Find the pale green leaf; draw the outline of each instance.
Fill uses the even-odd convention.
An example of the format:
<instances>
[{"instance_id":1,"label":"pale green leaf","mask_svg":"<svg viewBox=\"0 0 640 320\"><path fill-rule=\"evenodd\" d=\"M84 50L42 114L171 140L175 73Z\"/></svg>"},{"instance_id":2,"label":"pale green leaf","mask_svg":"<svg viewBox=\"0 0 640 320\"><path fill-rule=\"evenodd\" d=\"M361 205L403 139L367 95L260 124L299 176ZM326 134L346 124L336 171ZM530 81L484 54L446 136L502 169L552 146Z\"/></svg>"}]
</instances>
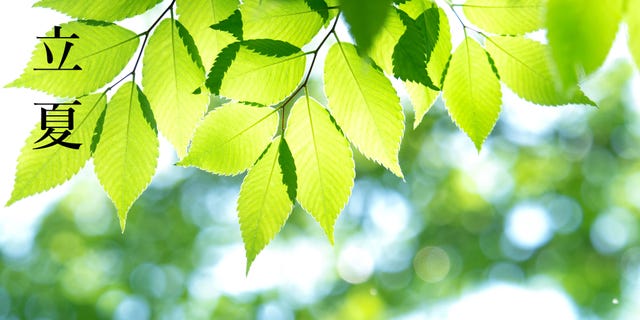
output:
<instances>
[{"instance_id":1,"label":"pale green leaf","mask_svg":"<svg viewBox=\"0 0 640 320\"><path fill-rule=\"evenodd\" d=\"M202 58L202 62L207 70L211 67L215 59L220 51L236 39L230 34L209 27L226 19L238 8L239 0L177 0L177 12L179 15L179 19L193 37Z\"/></svg>"},{"instance_id":2,"label":"pale green leaf","mask_svg":"<svg viewBox=\"0 0 640 320\"><path fill-rule=\"evenodd\" d=\"M354 45L346 43L336 43L330 48L325 62L324 75L325 90L328 98L331 113L350 141L367 157L383 165L399 177L403 177L398 160L398 154L404 129L404 117L398 97L389 80L378 70L374 68L365 60L358 56Z\"/></svg>"},{"instance_id":3,"label":"pale green leaf","mask_svg":"<svg viewBox=\"0 0 640 320\"><path fill-rule=\"evenodd\" d=\"M413 107L415 116L413 126L414 130L421 123L424 116L430 109L432 107L440 93L440 91L437 91L418 83L407 81L405 81L405 86Z\"/></svg>"},{"instance_id":4,"label":"pale green leaf","mask_svg":"<svg viewBox=\"0 0 640 320\"><path fill-rule=\"evenodd\" d=\"M344 14L344 18L349 26L349 30L357 45L357 49L362 53L367 54L377 34L381 31L386 19L389 15L389 11L392 11L391 0L340 0L340 8Z\"/></svg>"},{"instance_id":5,"label":"pale green leaf","mask_svg":"<svg viewBox=\"0 0 640 320\"><path fill-rule=\"evenodd\" d=\"M628 0L627 5L626 18L626 22L628 27L629 41L628 39L629 47L632 56L635 61L636 67L640 69L640 0Z\"/></svg>"},{"instance_id":6,"label":"pale green leaf","mask_svg":"<svg viewBox=\"0 0 640 320\"><path fill-rule=\"evenodd\" d=\"M292 152L296 167L298 191L297 198L301 206L306 210L318 221L333 244L333 233L335 221L348 201L354 183L355 173L355 166L351 149L349 143L333 122L328 112L315 100L307 96L299 99L294 105L290 112L285 135Z\"/></svg>"},{"instance_id":7,"label":"pale green leaf","mask_svg":"<svg viewBox=\"0 0 640 320\"><path fill-rule=\"evenodd\" d=\"M408 14L412 19L417 19L425 11L430 8L432 8L435 3L431 0L408 0L398 5L398 8Z\"/></svg>"},{"instance_id":8,"label":"pale green leaf","mask_svg":"<svg viewBox=\"0 0 640 320\"><path fill-rule=\"evenodd\" d=\"M60 145L56 145L46 148L34 150L35 147L39 147L43 143L49 143L52 139L47 139L36 145L35 142L43 136L46 130L42 130L39 123L34 128L21 151L18 162L13 192L7 204L8 205L28 196L48 190L68 180L82 168L91 155L90 147L97 122L106 105L106 97L102 95L92 95L78 99L81 105L65 106L59 106L60 110L71 106L74 110L73 118L74 127L70 135L63 141L73 143L81 143L80 149L72 149ZM42 106L50 110L52 106Z\"/></svg>"},{"instance_id":9,"label":"pale green leaf","mask_svg":"<svg viewBox=\"0 0 640 320\"><path fill-rule=\"evenodd\" d=\"M497 34L523 34L543 28L544 4L545 0L468 0L462 5L465 16L474 24L485 31Z\"/></svg>"},{"instance_id":10,"label":"pale green leaf","mask_svg":"<svg viewBox=\"0 0 640 320\"><path fill-rule=\"evenodd\" d=\"M223 50L210 71L206 83L211 92L238 101L256 102L265 105L272 105L286 98L298 85L302 79L305 71L306 55L299 49L285 42L268 39L262 39L233 44Z\"/></svg>"},{"instance_id":11,"label":"pale green leaf","mask_svg":"<svg viewBox=\"0 0 640 320\"><path fill-rule=\"evenodd\" d=\"M284 183L282 170L278 160L280 139L278 136L271 144L263 155L249 171L241 186L237 207L241 232L245 247L247 262L247 272L258 253L275 237L287 220L291 211L293 204L287 192L287 187Z\"/></svg>"},{"instance_id":12,"label":"pale green leaf","mask_svg":"<svg viewBox=\"0 0 640 320\"><path fill-rule=\"evenodd\" d=\"M267 107L260 108L238 103L229 103L213 110L207 115L196 131L188 155L178 164L185 166L194 166L213 173L228 175L234 175L242 172L252 165L271 141L278 127L278 115L274 109Z\"/></svg>"},{"instance_id":13,"label":"pale green leaf","mask_svg":"<svg viewBox=\"0 0 640 320\"><path fill-rule=\"evenodd\" d=\"M193 94L194 90L203 84L205 79L204 70L189 53L188 46L193 46L193 40L179 22L172 23L172 19L166 19L159 24L150 38L144 55L142 84L151 106L160 131L173 144L180 159L184 156L196 126L207 110L209 99L209 94Z\"/></svg>"},{"instance_id":14,"label":"pale green leaf","mask_svg":"<svg viewBox=\"0 0 640 320\"><path fill-rule=\"evenodd\" d=\"M112 0L106 1L84 0L76 0L72 1L64 0L42 0L34 4L34 7L41 7L50 8L70 16L74 18L92 20L110 21L112 22L135 16L145 12L161 2L163 0L138 0L134 1L126 0Z\"/></svg>"},{"instance_id":15,"label":"pale green leaf","mask_svg":"<svg viewBox=\"0 0 640 320\"><path fill-rule=\"evenodd\" d=\"M491 37L486 43L486 47L494 61L500 75L500 79L519 96L531 102L543 105L562 105L571 103L596 105L587 98L578 87L571 90L574 94L570 97L566 97L563 92L559 92L556 87L551 73L547 47L543 44L533 40L522 37Z\"/></svg>"},{"instance_id":16,"label":"pale green leaf","mask_svg":"<svg viewBox=\"0 0 640 320\"><path fill-rule=\"evenodd\" d=\"M78 97L92 92L106 84L118 75L127 64L136 50L139 42L138 37L132 32L114 24L91 21L76 21L61 25L61 36L68 36L75 34L80 38L59 40L55 39L43 39L51 49L54 59L52 64L48 64L44 44L38 44L29 63L20 78L19 78L7 86L29 88L46 92L59 97ZM66 40L73 43L62 68L73 68L76 64L83 70L34 70L34 68L58 68L62 58ZM54 36L53 30L48 32L46 36Z\"/></svg>"},{"instance_id":17,"label":"pale green leaf","mask_svg":"<svg viewBox=\"0 0 640 320\"><path fill-rule=\"evenodd\" d=\"M370 50L369 55L387 74L392 75L393 73L393 66L392 59L393 49L404 32L406 28L402 22L396 10L388 10L388 14L382 27L374 39Z\"/></svg>"},{"instance_id":18,"label":"pale green leaf","mask_svg":"<svg viewBox=\"0 0 640 320\"><path fill-rule=\"evenodd\" d=\"M546 24L548 31L547 36L556 68L552 69L559 80L562 89L567 90L574 87L582 77L592 73L601 66L607 56L617 32L621 17L622 0L602 1L591 0L587 1L581 0L549 0L547 5Z\"/></svg>"},{"instance_id":19,"label":"pale green leaf","mask_svg":"<svg viewBox=\"0 0 640 320\"><path fill-rule=\"evenodd\" d=\"M499 81L492 69L487 53L473 38L467 37L454 52L443 84L443 97L448 111L453 121L472 139L478 151L496 123L500 112L501 102L501 90Z\"/></svg>"},{"instance_id":20,"label":"pale green leaf","mask_svg":"<svg viewBox=\"0 0 640 320\"><path fill-rule=\"evenodd\" d=\"M324 21L321 15L317 12L310 8L304 0L245 0L240 8L242 14L243 28L243 36L245 40L254 39L272 39L288 42L298 47L302 47L306 44L316 35L323 25Z\"/></svg>"},{"instance_id":21,"label":"pale green leaf","mask_svg":"<svg viewBox=\"0 0 640 320\"><path fill-rule=\"evenodd\" d=\"M153 121L149 116L150 108L145 96L135 84L128 82L120 87L119 89L109 101L100 139L94 154L95 172L104 189L116 207L120 221L121 228L124 232L128 212L133 203L147 187L155 173L159 151L159 144Z\"/></svg>"}]
</instances>

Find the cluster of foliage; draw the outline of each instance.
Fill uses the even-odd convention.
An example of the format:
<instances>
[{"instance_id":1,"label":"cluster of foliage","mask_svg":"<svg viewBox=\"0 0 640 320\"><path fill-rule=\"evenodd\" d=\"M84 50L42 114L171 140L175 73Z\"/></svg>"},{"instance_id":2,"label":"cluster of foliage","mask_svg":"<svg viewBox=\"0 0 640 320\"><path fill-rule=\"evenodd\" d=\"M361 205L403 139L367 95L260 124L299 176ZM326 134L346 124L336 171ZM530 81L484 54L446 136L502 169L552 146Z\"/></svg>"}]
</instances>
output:
<instances>
[{"instance_id":1,"label":"cluster of foliage","mask_svg":"<svg viewBox=\"0 0 640 320\"><path fill-rule=\"evenodd\" d=\"M398 155L405 128L405 117L391 77L404 81L415 111L415 129L441 93L451 119L466 133L479 150L496 123L500 112L502 83L524 99L540 105L595 104L581 92L578 82L602 65L622 21L628 25L630 49L640 63L640 20L631 18L640 16L640 0L592 1L564 0L469 0L462 4L421 0L392 1L388 0L244 0L173 0L145 32L137 34L113 22L144 13L161 0L95 2L85 1L41 0L36 6L51 8L79 19L62 25L62 31L79 35L65 63L82 65L82 72L44 73L35 71L46 51L38 44L24 74L9 86L32 88L63 98L71 97L82 102L75 115L77 124L70 139L83 145L79 151L60 147L37 150L31 148L40 135L39 124L28 139L18 161L15 185L9 204L67 181L93 157L96 175L118 211L122 231L131 206L149 184L154 175L158 156L158 130L174 145L181 166L194 166L220 175L236 175L248 170L240 191L237 208L249 268L252 261L285 224L296 201L318 221L332 243L334 223L350 196L356 174L351 144L364 155L403 179ZM308 83L319 54L326 51L323 82L329 105L325 106L309 94ZM340 41L335 27L343 15L356 44ZM223 96L229 102L208 112L211 95ZM464 40L454 48L452 41L452 26L464 31ZM548 45L532 39L528 34L546 28ZM134 67L120 79L115 80L135 55ZM315 48L302 50L316 37L319 41ZM335 37L335 43L325 49L328 38ZM450 24L448 17L458 20Z\"/></svg>"}]
</instances>

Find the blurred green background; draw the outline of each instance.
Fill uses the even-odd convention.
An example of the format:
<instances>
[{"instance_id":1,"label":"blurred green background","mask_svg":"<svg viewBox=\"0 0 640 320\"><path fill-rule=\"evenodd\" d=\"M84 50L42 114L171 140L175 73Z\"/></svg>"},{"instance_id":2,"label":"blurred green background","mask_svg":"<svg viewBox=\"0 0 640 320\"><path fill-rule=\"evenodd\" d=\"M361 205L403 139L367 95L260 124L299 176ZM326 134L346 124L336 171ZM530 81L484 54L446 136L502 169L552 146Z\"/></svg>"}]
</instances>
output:
<instances>
[{"instance_id":1,"label":"blurred green background","mask_svg":"<svg viewBox=\"0 0 640 320\"><path fill-rule=\"evenodd\" d=\"M218 177L193 169L170 167L161 171L130 212L126 232L121 235L114 210L89 170L75 179L67 195L48 208L25 241L0 241L0 319L543 319L638 319L640 295L640 244L638 237L640 205L640 85L629 63L617 61L588 81L584 90L599 103L600 109L574 106L559 108L529 106L507 94L500 122L478 155L470 141L453 125L440 101L416 130L407 129L400 157L407 181L401 181L358 154L357 179L350 202L336 224L336 244L332 247L314 220L296 206L287 226L256 259L249 276L245 277L244 253L234 206L242 177Z\"/></svg>"}]
</instances>

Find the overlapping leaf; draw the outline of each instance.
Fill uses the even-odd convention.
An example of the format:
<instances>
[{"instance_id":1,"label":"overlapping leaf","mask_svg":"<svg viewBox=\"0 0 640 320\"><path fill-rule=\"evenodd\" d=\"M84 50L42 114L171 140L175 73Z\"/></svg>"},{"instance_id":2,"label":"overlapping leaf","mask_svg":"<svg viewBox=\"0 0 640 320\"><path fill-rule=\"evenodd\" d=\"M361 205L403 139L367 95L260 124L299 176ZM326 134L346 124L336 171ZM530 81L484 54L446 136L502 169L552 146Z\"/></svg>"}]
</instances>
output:
<instances>
[{"instance_id":1,"label":"overlapping leaf","mask_svg":"<svg viewBox=\"0 0 640 320\"><path fill-rule=\"evenodd\" d=\"M471 138L477 149L481 149L482 144L493 128L498 118L501 104L501 94L500 83L493 70L486 52L473 38L467 37L454 52L443 84L443 97L450 116L459 127Z\"/></svg>"},{"instance_id":2,"label":"overlapping leaf","mask_svg":"<svg viewBox=\"0 0 640 320\"><path fill-rule=\"evenodd\" d=\"M463 5L464 14L475 25L488 32L498 34L512 34L510 35L522 34L537 30L543 27L544 6L544 0L467 0Z\"/></svg>"},{"instance_id":3,"label":"overlapping leaf","mask_svg":"<svg viewBox=\"0 0 640 320\"><path fill-rule=\"evenodd\" d=\"M179 19L189 31L193 38L197 46L204 65L207 70L211 67L216 57L220 51L235 40L231 34L210 28L211 25L218 23L228 18L237 8L239 4L239 0L177 0L177 12L179 15Z\"/></svg>"},{"instance_id":4,"label":"overlapping leaf","mask_svg":"<svg viewBox=\"0 0 640 320\"><path fill-rule=\"evenodd\" d=\"M48 65L46 50L43 44L38 44L30 62L22 75L8 86L29 88L46 92L59 97L75 97L90 93L103 86L117 76L127 64L138 47L138 37L132 32L114 24L91 21L75 21L61 25L61 36L78 35L78 39L42 39L50 48L54 58L52 63ZM73 44L61 68L70 69L78 66L83 70L34 70L34 68L59 68L67 40ZM54 36L53 30L47 33L48 38Z\"/></svg>"},{"instance_id":5,"label":"overlapping leaf","mask_svg":"<svg viewBox=\"0 0 640 320\"><path fill-rule=\"evenodd\" d=\"M355 176L355 166L351 149L348 142L332 121L328 112L315 100L307 96L299 99L291 109L289 117L285 136L291 149L297 170L297 177L298 187L297 198L301 206L311 214L321 225L329 239L333 244L333 233L335 221L349 199Z\"/></svg>"},{"instance_id":6,"label":"overlapping leaf","mask_svg":"<svg viewBox=\"0 0 640 320\"><path fill-rule=\"evenodd\" d=\"M281 138L277 137L271 144L263 155L249 171L242 184L237 206L241 232L245 247L247 262L247 272L258 253L273 239L285 223L292 209L293 203L289 196L287 186L283 181L284 177L279 159Z\"/></svg>"},{"instance_id":7,"label":"overlapping leaf","mask_svg":"<svg viewBox=\"0 0 640 320\"><path fill-rule=\"evenodd\" d=\"M210 112L197 129L188 154L179 164L186 166L195 166L214 173L228 175L234 175L242 172L251 166L269 144L277 129L278 123L278 116L274 109L267 107L259 108L238 103L229 103Z\"/></svg>"},{"instance_id":8,"label":"overlapping leaf","mask_svg":"<svg viewBox=\"0 0 640 320\"><path fill-rule=\"evenodd\" d=\"M640 0L627 0L626 21L628 28L629 39L628 42L630 51L632 56L635 61L636 66L640 69L640 4Z\"/></svg>"},{"instance_id":9,"label":"overlapping leaf","mask_svg":"<svg viewBox=\"0 0 640 320\"><path fill-rule=\"evenodd\" d=\"M124 0L94 1L96 0L76 0L72 1L62 0L42 0L34 4L34 7L44 7L53 9L70 16L74 18L107 21L113 22L137 15L145 12L161 2L163 0L138 0L134 1Z\"/></svg>"},{"instance_id":10,"label":"overlapping leaf","mask_svg":"<svg viewBox=\"0 0 640 320\"><path fill-rule=\"evenodd\" d=\"M388 14L382 27L374 39L370 50L369 55L384 71L390 75L393 74L393 67L392 56L393 52L392 48L397 44L400 38L404 33L406 29L396 10L388 10Z\"/></svg>"},{"instance_id":11,"label":"overlapping leaf","mask_svg":"<svg viewBox=\"0 0 640 320\"><path fill-rule=\"evenodd\" d=\"M408 0L406 1L401 1L401 3L397 1L399 9L408 14L414 20L418 18L422 13L428 9L432 8L435 4L433 0Z\"/></svg>"},{"instance_id":12,"label":"overlapping leaf","mask_svg":"<svg viewBox=\"0 0 640 320\"><path fill-rule=\"evenodd\" d=\"M572 89L573 95L569 97L565 96L564 92L559 92L556 87L551 72L548 57L548 47L536 41L522 37L493 37L488 39L486 46L488 51L493 59L498 70L502 81L521 97L531 102L543 105L561 105L571 103L596 105L587 98L578 87Z\"/></svg>"},{"instance_id":13,"label":"overlapping leaf","mask_svg":"<svg viewBox=\"0 0 640 320\"><path fill-rule=\"evenodd\" d=\"M159 144L155 125L148 101L140 89L133 82L128 82L120 87L108 104L100 139L94 154L95 172L103 187L117 209L121 228L124 232L127 214L133 203L147 187L154 175L157 163Z\"/></svg>"},{"instance_id":14,"label":"overlapping leaf","mask_svg":"<svg viewBox=\"0 0 640 320\"><path fill-rule=\"evenodd\" d=\"M378 70L374 68L356 53L355 45L346 43L336 43L330 48L325 62L324 77L325 89L329 102L329 108L336 121L349 139L365 156L381 164L398 176L403 177L398 161L398 154L404 129L404 118L397 94L388 79Z\"/></svg>"},{"instance_id":15,"label":"overlapping leaf","mask_svg":"<svg viewBox=\"0 0 640 320\"><path fill-rule=\"evenodd\" d=\"M324 22L323 17L317 12L310 8L304 0L248 0L243 2L240 8L242 14L243 28L243 36L245 40L254 39L271 39L283 41L290 43L298 47L301 47L306 44L318 33Z\"/></svg>"},{"instance_id":16,"label":"overlapping leaf","mask_svg":"<svg viewBox=\"0 0 640 320\"><path fill-rule=\"evenodd\" d=\"M340 7L344 14L345 20L349 26L350 32L356 43L360 53L367 54L377 35L381 30L392 8L391 4L392 0L340 0Z\"/></svg>"},{"instance_id":17,"label":"overlapping leaf","mask_svg":"<svg viewBox=\"0 0 640 320\"><path fill-rule=\"evenodd\" d=\"M81 147L77 150L58 145L36 150L34 148L42 145L33 144L43 136L45 132L38 123L34 128L21 151L18 161L14 187L11 197L7 204L8 206L16 201L31 195L48 190L68 180L80 170L91 156L90 148L95 127L98 120L106 105L106 97L102 95L92 95L78 99L81 105L61 106L59 108L73 107L74 111L73 117L74 127L70 135L63 141L71 143L81 143ZM41 142L46 144L52 141L48 140Z\"/></svg>"},{"instance_id":18,"label":"overlapping leaf","mask_svg":"<svg viewBox=\"0 0 640 320\"><path fill-rule=\"evenodd\" d=\"M205 79L204 70L192 39L185 28L179 22L167 19L159 24L150 39L144 55L142 83L160 130L174 146L180 159L186 154L188 144L194 132L196 125L206 112L208 106L209 98L208 94L193 94L194 90L202 85Z\"/></svg>"},{"instance_id":19,"label":"overlapping leaf","mask_svg":"<svg viewBox=\"0 0 640 320\"><path fill-rule=\"evenodd\" d=\"M218 94L234 100L253 102L265 105L272 105L282 100L295 90L304 75L306 59L306 55L298 48L285 42L268 39L261 39L232 44L221 52L209 73L206 84L212 93Z\"/></svg>"}]
</instances>

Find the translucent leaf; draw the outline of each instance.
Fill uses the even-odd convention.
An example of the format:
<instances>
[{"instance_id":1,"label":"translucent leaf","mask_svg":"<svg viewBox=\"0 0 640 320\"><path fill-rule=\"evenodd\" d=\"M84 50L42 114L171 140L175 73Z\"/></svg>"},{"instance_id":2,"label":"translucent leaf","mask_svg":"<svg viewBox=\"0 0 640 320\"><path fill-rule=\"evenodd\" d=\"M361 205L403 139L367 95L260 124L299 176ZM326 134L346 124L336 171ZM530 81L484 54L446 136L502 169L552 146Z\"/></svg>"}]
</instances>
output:
<instances>
[{"instance_id":1,"label":"translucent leaf","mask_svg":"<svg viewBox=\"0 0 640 320\"><path fill-rule=\"evenodd\" d=\"M192 39L185 28L178 22L172 23L172 19L166 19L159 24L150 38L144 54L142 83L160 130L163 134L174 146L180 159L185 156L188 146L197 124L207 111L209 100L209 94L193 94L194 90L202 85L205 79L204 70L198 56L190 55L189 47L194 52L198 52Z\"/></svg>"},{"instance_id":2,"label":"translucent leaf","mask_svg":"<svg viewBox=\"0 0 640 320\"><path fill-rule=\"evenodd\" d=\"M305 2L309 7L311 9L319 14L322 18L325 21L329 20L328 4L323 0L305 0Z\"/></svg>"},{"instance_id":3,"label":"translucent leaf","mask_svg":"<svg viewBox=\"0 0 640 320\"><path fill-rule=\"evenodd\" d=\"M501 94L500 83L493 70L486 52L478 43L468 36L454 52L443 84L443 96L445 104L452 119L471 139L479 151L484 141L491 131L497 121L501 104Z\"/></svg>"},{"instance_id":4,"label":"translucent leaf","mask_svg":"<svg viewBox=\"0 0 640 320\"><path fill-rule=\"evenodd\" d=\"M297 48L285 42L268 39L261 39L231 45L223 50L216 60L208 76L206 84L212 93L218 94L234 100L254 102L265 105L272 105L282 100L295 90L304 75L306 59L306 55Z\"/></svg>"},{"instance_id":5,"label":"translucent leaf","mask_svg":"<svg viewBox=\"0 0 640 320\"><path fill-rule=\"evenodd\" d=\"M413 107L415 116L413 125L414 129L418 127L422 120L425 114L428 112L435 102L441 91L434 90L421 84L413 82L405 81L405 86Z\"/></svg>"},{"instance_id":6,"label":"translucent leaf","mask_svg":"<svg viewBox=\"0 0 640 320\"><path fill-rule=\"evenodd\" d=\"M543 27L544 4L545 0L468 0L462 5L465 16L474 24L484 30L491 33L516 35L534 31Z\"/></svg>"},{"instance_id":7,"label":"translucent leaf","mask_svg":"<svg viewBox=\"0 0 640 320\"><path fill-rule=\"evenodd\" d=\"M325 62L324 75L325 90L328 98L331 113L350 141L367 157L383 165L399 177L403 176L398 161L398 154L404 129L404 117L398 97L389 80L378 70L374 68L358 55L354 45L346 43L336 43L330 48Z\"/></svg>"},{"instance_id":8,"label":"translucent leaf","mask_svg":"<svg viewBox=\"0 0 640 320\"><path fill-rule=\"evenodd\" d=\"M278 116L275 110L269 107L259 108L238 103L229 103L213 110L205 118L196 131L188 155L178 164L185 166L194 166L213 173L228 175L234 175L242 172L252 165L271 141L278 127Z\"/></svg>"},{"instance_id":9,"label":"translucent leaf","mask_svg":"<svg viewBox=\"0 0 640 320\"><path fill-rule=\"evenodd\" d=\"M573 97L566 97L563 92L557 91L550 69L548 57L548 47L536 41L522 37L491 37L486 43L487 50L493 59L498 70L502 81L521 97L531 102L543 105L560 105L572 103L596 105L585 96L579 88L573 88Z\"/></svg>"},{"instance_id":10,"label":"translucent leaf","mask_svg":"<svg viewBox=\"0 0 640 320\"><path fill-rule=\"evenodd\" d=\"M263 155L249 171L242 184L239 195L237 208L238 212L241 232L245 247L247 262L247 272L258 253L275 237L287 220L291 211L293 204L287 192L287 187L283 181L283 172L278 160L280 139L278 136L271 144Z\"/></svg>"},{"instance_id":11,"label":"translucent leaf","mask_svg":"<svg viewBox=\"0 0 640 320\"><path fill-rule=\"evenodd\" d=\"M159 146L155 124L150 116L150 109L148 101L142 92L135 84L128 82L120 87L109 102L100 139L94 154L95 172L100 182L117 209L121 228L124 232L128 212L133 203L147 187L155 173L159 151Z\"/></svg>"},{"instance_id":12,"label":"translucent leaf","mask_svg":"<svg viewBox=\"0 0 640 320\"><path fill-rule=\"evenodd\" d=\"M212 29L210 26L220 22L228 18L238 8L239 0L177 0L177 12L179 15L179 20L186 28L193 37L201 56L206 70L210 68L220 51L228 45L236 40L231 34L226 32Z\"/></svg>"},{"instance_id":13,"label":"translucent leaf","mask_svg":"<svg viewBox=\"0 0 640 320\"><path fill-rule=\"evenodd\" d=\"M406 28L402 22L396 10L388 10L388 14L381 29L377 34L373 41L369 55L376 63L379 66L389 75L393 74L393 66L392 59L393 49L404 32Z\"/></svg>"},{"instance_id":14,"label":"translucent leaf","mask_svg":"<svg viewBox=\"0 0 640 320\"><path fill-rule=\"evenodd\" d=\"M428 9L432 8L435 4L433 0L409 0L398 4L398 8L409 15L414 20L418 18L422 13Z\"/></svg>"},{"instance_id":15,"label":"translucent leaf","mask_svg":"<svg viewBox=\"0 0 640 320\"><path fill-rule=\"evenodd\" d=\"M629 47L632 56L635 61L636 66L640 69L640 17L640 0L628 0L627 4L626 21L628 27L629 41L628 39Z\"/></svg>"},{"instance_id":16,"label":"translucent leaf","mask_svg":"<svg viewBox=\"0 0 640 320\"><path fill-rule=\"evenodd\" d=\"M73 149L58 145L36 150L35 147L42 146L34 143L41 138L46 131L41 129L40 122L34 128L21 151L18 161L14 187L11 197L6 205L9 205L28 196L48 190L67 181L83 167L92 154L90 148L97 121L106 106L106 97L102 95L92 95L78 99L81 105L65 106L59 106L63 108L72 107L74 111L73 117L74 127L70 135L63 141L73 143L81 143L80 149ZM50 138L42 142L50 142ZM50 109L50 106L44 108Z\"/></svg>"},{"instance_id":17,"label":"translucent leaf","mask_svg":"<svg viewBox=\"0 0 640 320\"><path fill-rule=\"evenodd\" d=\"M91 21L76 21L61 25L60 34L67 37L75 34L80 38L74 39L42 39L51 49L54 61L48 65L46 50L43 44L38 44L27 67L22 76L7 86L29 88L46 92L59 97L78 97L94 91L102 87L118 75L127 64L136 50L139 42L137 35L130 31L114 24ZM64 63L61 68L71 69L78 65L82 70L34 70L34 68L52 68L57 69L60 65L67 40L73 44ZM46 34L50 37L54 36L53 30Z\"/></svg>"},{"instance_id":18,"label":"translucent leaf","mask_svg":"<svg viewBox=\"0 0 640 320\"><path fill-rule=\"evenodd\" d=\"M243 35L245 40L254 39L271 39L284 41L292 44L298 47L302 47L306 44L318 33L324 22L323 18L320 14L309 7L305 0L246 0L240 7L243 23Z\"/></svg>"},{"instance_id":19,"label":"translucent leaf","mask_svg":"<svg viewBox=\"0 0 640 320\"><path fill-rule=\"evenodd\" d=\"M355 166L351 149L349 143L333 122L328 112L316 101L312 98L302 97L294 105L290 112L285 135L291 149L296 167L298 186L297 198L301 206L306 210L318 221L333 244L333 233L335 221L348 201L354 183L355 173Z\"/></svg>"},{"instance_id":20,"label":"translucent leaf","mask_svg":"<svg viewBox=\"0 0 640 320\"><path fill-rule=\"evenodd\" d=\"M41 0L32 6L39 7L50 8L70 16L74 18L92 20L109 21L113 22L138 15L147 11L163 0L135 0L137 1L121 0L98 1L92 0L76 0L72 1L62 0Z\"/></svg>"},{"instance_id":21,"label":"translucent leaf","mask_svg":"<svg viewBox=\"0 0 640 320\"><path fill-rule=\"evenodd\" d=\"M349 26L350 32L356 42L359 52L367 54L376 36L381 30L392 8L391 4L392 0L340 0L340 7L344 14L344 18Z\"/></svg>"},{"instance_id":22,"label":"translucent leaf","mask_svg":"<svg viewBox=\"0 0 640 320\"><path fill-rule=\"evenodd\" d=\"M227 32L234 36L238 40L243 40L243 32L242 19L240 11L236 10L233 14L226 19L217 23L212 25L211 28L215 30L218 30Z\"/></svg>"},{"instance_id":23,"label":"translucent leaf","mask_svg":"<svg viewBox=\"0 0 640 320\"><path fill-rule=\"evenodd\" d=\"M562 88L566 90L574 87L580 78L593 72L603 63L610 49L618 29L621 18L622 0L603 1L563 0L549 0L547 5L546 24L548 31L547 36L556 68L552 69L557 75Z\"/></svg>"}]
</instances>

